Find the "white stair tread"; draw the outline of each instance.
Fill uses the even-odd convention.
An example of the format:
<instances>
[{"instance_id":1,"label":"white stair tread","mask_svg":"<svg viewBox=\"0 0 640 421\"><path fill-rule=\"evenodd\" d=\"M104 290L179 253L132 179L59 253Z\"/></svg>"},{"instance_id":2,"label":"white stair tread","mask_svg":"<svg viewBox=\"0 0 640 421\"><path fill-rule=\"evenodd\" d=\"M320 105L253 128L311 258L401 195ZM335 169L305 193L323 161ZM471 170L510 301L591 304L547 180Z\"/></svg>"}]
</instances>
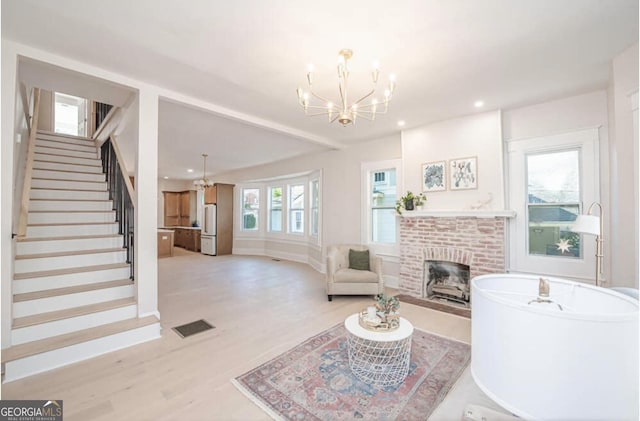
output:
<instances>
[{"instance_id":1,"label":"white stair tread","mask_svg":"<svg viewBox=\"0 0 640 421\"><path fill-rule=\"evenodd\" d=\"M82 236L48 237L20 237L16 240L19 242L29 242L52 241L77 240L91 239L112 238L123 236L120 234L105 234L103 235L88 235Z\"/></svg>"},{"instance_id":2,"label":"white stair tread","mask_svg":"<svg viewBox=\"0 0 640 421\"><path fill-rule=\"evenodd\" d=\"M81 191L88 192L99 192L104 193L109 191L107 190L83 189L70 189L66 188L46 187L32 187L31 190L58 191L66 191L77 192ZM51 199L54 200L67 200L65 199ZM35 199L31 199L29 200L33 200Z\"/></svg>"},{"instance_id":3,"label":"white stair tread","mask_svg":"<svg viewBox=\"0 0 640 421\"><path fill-rule=\"evenodd\" d=\"M36 139L39 135L50 136L61 138L67 138L75 140L84 140L88 141L93 142L93 139L83 136L75 136L73 135L60 133L52 132L44 130L39 130L38 129Z\"/></svg>"},{"instance_id":4,"label":"white stair tread","mask_svg":"<svg viewBox=\"0 0 640 421\"><path fill-rule=\"evenodd\" d=\"M99 271L102 270L117 269L125 267L129 267L129 264L123 263L115 263L113 264L99 265L60 269L32 272L18 273L14 274L14 280L28 279L33 278L51 276L65 275L74 273Z\"/></svg>"},{"instance_id":5,"label":"white stair tread","mask_svg":"<svg viewBox=\"0 0 640 421\"><path fill-rule=\"evenodd\" d=\"M115 287L132 285L133 281L130 279L123 279L121 280L111 281L67 287L52 289L20 294L15 294L13 298L13 303L53 297L70 294L110 288Z\"/></svg>"},{"instance_id":6,"label":"white stair tread","mask_svg":"<svg viewBox=\"0 0 640 421\"><path fill-rule=\"evenodd\" d=\"M70 179L62 179L48 178L32 177L32 180L46 180L60 182L74 182L91 183L102 184L106 182L104 181L82 180Z\"/></svg>"},{"instance_id":7,"label":"white stair tread","mask_svg":"<svg viewBox=\"0 0 640 421\"><path fill-rule=\"evenodd\" d=\"M111 224L115 224L118 222L82 222L80 223L58 223L36 224L28 224L27 226L37 227L38 226L63 226L67 225L68 226L89 225L100 225Z\"/></svg>"},{"instance_id":8,"label":"white stair tread","mask_svg":"<svg viewBox=\"0 0 640 421\"><path fill-rule=\"evenodd\" d=\"M83 306L76 307L72 308L18 318L14 318L12 328L15 329L22 328L50 322L84 315L127 306L136 304L136 300L132 297Z\"/></svg>"},{"instance_id":9,"label":"white stair tread","mask_svg":"<svg viewBox=\"0 0 640 421\"><path fill-rule=\"evenodd\" d=\"M17 260L32 259L53 257L70 256L80 255L95 254L104 253L121 252L127 249L121 247L119 248L98 249L88 250L84 250L70 251L49 253L45 253L24 255L16 255L15 258Z\"/></svg>"},{"instance_id":10,"label":"white stair tread","mask_svg":"<svg viewBox=\"0 0 640 421\"><path fill-rule=\"evenodd\" d=\"M91 167L102 167L102 161L97 158L91 160L96 162L91 164L83 163L70 163L48 160L46 154L43 153L41 158L34 157L34 169L40 169L36 166L38 162L47 163L51 163L67 165L73 165ZM90 159L88 158L82 158L85 159Z\"/></svg>"},{"instance_id":11,"label":"white stair tread","mask_svg":"<svg viewBox=\"0 0 640 421\"><path fill-rule=\"evenodd\" d=\"M126 331L135 329L160 322L155 316L148 316L143 318L139 318L129 319L74 332L52 337L15 346L2 350L2 363L8 362L29 356L61 348Z\"/></svg>"}]
</instances>

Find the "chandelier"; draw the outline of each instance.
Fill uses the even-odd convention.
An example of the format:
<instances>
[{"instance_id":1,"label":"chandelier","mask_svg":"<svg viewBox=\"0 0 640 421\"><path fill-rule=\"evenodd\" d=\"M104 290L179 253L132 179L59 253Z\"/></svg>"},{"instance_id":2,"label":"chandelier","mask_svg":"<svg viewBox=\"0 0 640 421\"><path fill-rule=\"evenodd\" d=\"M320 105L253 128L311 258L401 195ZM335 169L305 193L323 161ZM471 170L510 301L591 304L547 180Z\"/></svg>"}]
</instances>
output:
<instances>
[{"instance_id":1,"label":"chandelier","mask_svg":"<svg viewBox=\"0 0 640 421\"><path fill-rule=\"evenodd\" d=\"M204 160L203 171L203 176L201 179L195 180L193 182L197 189L203 189L207 187L213 186L214 182L213 181L206 178L206 160L208 156L208 154L202 154L203 160Z\"/></svg>"},{"instance_id":2,"label":"chandelier","mask_svg":"<svg viewBox=\"0 0 640 421\"><path fill-rule=\"evenodd\" d=\"M310 116L327 115L330 122L338 121L344 126L354 122L358 116L370 121L375 120L375 115L386 113L395 87L395 76L390 74L388 87L384 90L384 97L380 102L377 98L367 99L373 96L376 91L379 73L378 64L374 63L371 74L372 82L372 87L370 91L355 101L349 102L348 90L349 72L348 62L354 53L349 49L344 49L339 52L337 68L340 100L337 104L318 95L313 89L313 66L309 65L307 77L309 92L304 91L299 86L297 92L299 104L303 107L306 115ZM316 99L315 104L311 103L312 97Z\"/></svg>"}]
</instances>

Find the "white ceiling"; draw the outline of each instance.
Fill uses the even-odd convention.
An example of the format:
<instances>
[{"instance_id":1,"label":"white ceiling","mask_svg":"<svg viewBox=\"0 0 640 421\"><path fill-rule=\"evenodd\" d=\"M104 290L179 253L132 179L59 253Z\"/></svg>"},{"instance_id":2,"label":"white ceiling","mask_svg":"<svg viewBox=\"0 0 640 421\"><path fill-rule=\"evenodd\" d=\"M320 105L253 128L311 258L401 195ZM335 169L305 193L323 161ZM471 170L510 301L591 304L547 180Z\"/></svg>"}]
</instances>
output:
<instances>
[{"instance_id":1,"label":"white ceiling","mask_svg":"<svg viewBox=\"0 0 640 421\"><path fill-rule=\"evenodd\" d=\"M479 111L472 104L477 99L485 100L484 110L502 109L607 87L611 58L638 41L638 0L408 0L393 2L386 0L325 0L321 2L238 0L231 2L200 0L178 2L171 0L59 0L52 2L33 0L2 0L2 36L165 87L250 116L251 126L165 101L161 103L159 175L184 173L184 166L201 168L201 153L218 154L220 170L254 165L320 149L317 139L345 145L398 132L397 120L404 119L408 128ZM359 120L356 126L329 125L325 119L305 117L297 102L295 88L305 83L306 64L313 62L316 68L316 86L326 96L336 98L335 57L341 48L353 48L352 70L353 88L359 88L356 80L367 79L371 61L378 59L383 76L397 74L397 89L388 114L371 123ZM263 130L254 125L258 119L282 130ZM300 141L305 136L315 141Z\"/></svg>"}]
</instances>

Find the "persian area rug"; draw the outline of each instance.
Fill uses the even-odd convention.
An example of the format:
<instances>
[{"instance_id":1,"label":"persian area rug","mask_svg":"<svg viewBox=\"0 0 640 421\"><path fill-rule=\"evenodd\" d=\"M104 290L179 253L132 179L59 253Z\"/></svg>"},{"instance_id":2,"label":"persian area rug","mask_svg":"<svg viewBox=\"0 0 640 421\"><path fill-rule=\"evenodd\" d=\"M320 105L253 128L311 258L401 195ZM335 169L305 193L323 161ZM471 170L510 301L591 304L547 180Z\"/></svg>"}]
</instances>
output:
<instances>
[{"instance_id":1,"label":"persian area rug","mask_svg":"<svg viewBox=\"0 0 640 421\"><path fill-rule=\"evenodd\" d=\"M471 318L471 309L460 306L453 304L446 304L430 300L417 298L402 294L401 294L396 297L402 302L408 303L444 312L467 318Z\"/></svg>"},{"instance_id":2,"label":"persian area rug","mask_svg":"<svg viewBox=\"0 0 640 421\"><path fill-rule=\"evenodd\" d=\"M279 420L350 420L354 419L377 420L402 420L427 419L443 399L470 361L470 345L416 329L412 338L410 371L404 382L397 386L384 388L380 390L362 382L353 375L349 367L346 331L342 323L317 335L266 363L232 380L235 386L273 418Z\"/></svg>"}]
</instances>

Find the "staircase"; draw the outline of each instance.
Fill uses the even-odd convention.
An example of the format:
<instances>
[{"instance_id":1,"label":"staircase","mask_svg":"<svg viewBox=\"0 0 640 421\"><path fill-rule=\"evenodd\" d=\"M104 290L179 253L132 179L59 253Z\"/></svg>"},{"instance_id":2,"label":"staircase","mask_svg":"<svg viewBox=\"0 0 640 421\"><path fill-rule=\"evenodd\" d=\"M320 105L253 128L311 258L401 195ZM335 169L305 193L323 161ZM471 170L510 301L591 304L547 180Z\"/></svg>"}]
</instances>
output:
<instances>
[{"instance_id":1,"label":"staircase","mask_svg":"<svg viewBox=\"0 0 640 421\"><path fill-rule=\"evenodd\" d=\"M17 240L14 264L11 347L2 351L5 381L10 381L159 337L160 333L159 320L154 316L138 318L134 284L122 235L118 234L119 227L96 145L92 139L41 132L37 132L35 144L26 234Z\"/></svg>"}]
</instances>

